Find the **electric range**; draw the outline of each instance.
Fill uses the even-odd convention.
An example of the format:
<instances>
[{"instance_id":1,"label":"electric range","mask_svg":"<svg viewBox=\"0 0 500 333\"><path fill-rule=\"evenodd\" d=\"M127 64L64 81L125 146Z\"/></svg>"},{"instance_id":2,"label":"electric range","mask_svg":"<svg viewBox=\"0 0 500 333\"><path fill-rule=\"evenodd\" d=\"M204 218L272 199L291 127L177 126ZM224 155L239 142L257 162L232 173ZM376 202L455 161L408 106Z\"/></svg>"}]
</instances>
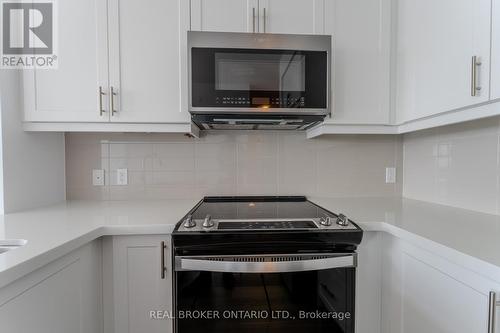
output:
<instances>
[{"instance_id":1,"label":"electric range","mask_svg":"<svg viewBox=\"0 0 500 333\"><path fill-rule=\"evenodd\" d=\"M332 212L313 203L302 196L271 196L248 197L205 197L177 224L172 235L174 263L174 308L177 314L174 322L175 332L182 333L198 332L201 324L205 333L270 331L275 332L354 333L355 276L357 263L356 249L362 239L363 231L343 214Z\"/></svg>"}]
</instances>

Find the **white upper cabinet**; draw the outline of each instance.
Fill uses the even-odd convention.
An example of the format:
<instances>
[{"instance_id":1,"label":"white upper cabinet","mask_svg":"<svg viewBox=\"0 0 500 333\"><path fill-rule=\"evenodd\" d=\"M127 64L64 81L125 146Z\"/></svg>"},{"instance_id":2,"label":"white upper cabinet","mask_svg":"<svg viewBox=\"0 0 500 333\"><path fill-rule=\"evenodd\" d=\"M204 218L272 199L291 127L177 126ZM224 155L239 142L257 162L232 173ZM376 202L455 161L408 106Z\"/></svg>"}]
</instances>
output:
<instances>
[{"instance_id":1,"label":"white upper cabinet","mask_svg":"<svg viewBox=\"0 0 500 333\"><path fill-rule=\"evenodd\" d=\"M398 0L398 15L396 105L399 122L421 118L487 101L489 100L490 46L490 28L491 0ZM477 62L473 63L473 57L477 57Z\"/></svg>"},{"instance_id":2,"label":"white upper cabinet","mask_svg":"<svg viewBox=\"0 0 500 333\"><path fill-rule=\"evenodd\" d=\"M191 0L191 30L203 31L240 32L318 34L324 33L324 6L325 0L209 0Z\"/></svg>"},{"instance_id":3,"label":"white upper cabinet","mask_svg":"<svg viewBox=\"0 0 500 333\"><path fill-rule=\"evenodd\" d=\"M180 40L185 37L187 29L183 29L180 21L182 16L181 8L183 0L172 1L156 0L139 1L133 0L109 0L109 25L110 89L113 93L110 105L111 122L148 123L189 122L189 115L187 110L181 110L181 76L186 76L180 69Z\"/></svg>"},{"instance_id":4,"label":"white upper cabinet","mask_svg":"<svg viewBox=\"0 0 500 333\"><path fill-rule=\"evenodd\" d=\"M45 69L25 70L23 75L24 87L24 120L34 122L101 122L109 120L108 103L107 95L99 96L99 86L106 95L108 86L107 39L106 32L107 26L106 7L108 1L98 0L65 0L58 2L59 17L58 40L58 69Z\"/></svg>"},{"instance_id":5,"label":"white upper cabinet","mask_svg":"<svg viewBox=\"0 0 500 333\"><path fill-rule=\"evenodd\" d=\"M325 0L259 0L259 32L264 33L277 33L300 34L324 34L324 23L325 11L324 13Z\"/></svg>"},{"instance_id":6,"label":"white upper cabinet","mask_svg":"<svg viewBox=\"0 0 500 333\"><path fill-rule=\"evenodd\" d=\"M54 70L33 70L24 72L24 96L25 122L62 123L84 123L109 122L135 124L188 124L190 120L186 105L187 85L187 65L185 61L187 57L187 32L189 28L189 3L183 0L171 1L149 0L144 1L122 0L89 1L79 0L65 0L59 4L58 54L59 68ZM55 126L56 131L65 130L65 126ZM143 126L141 131L148 131Z\"/></svg>"},{"instance_id":7,"label":"white upper cabinet","mask_svg":"<svg viewBox=\"0 0 500 333\"><path fill-rule=\"evenodd\" d=\"M332 118L327 118L324 122L335 124L388 124L390 120L390 74L391 0L359 0L355 1L343 0L333 0L325 2L325 34L332 35L333 54L332 59Z\"/></svg>"},{"instance_id":8,"label":"white upper cabinet","mask_svg":"<svg viewBox=\"0 0 500 333\"><path fill-rule=\"evenodd\" d=\"M258 28L258 0L191 0L191 30L199 31L246 32L257 32Z\"/></svg>"},{"instance_id":9,"label":"white upper cabinet","mask_svg":"<svg viewBox=\"0 0 500 333\"><path fill-rule=\"evenodd\" d=\"M492 9L492 48L491 71L491 76L490 99L500 99L500 0L493 0Z\"/></svg>"}]
</instances>

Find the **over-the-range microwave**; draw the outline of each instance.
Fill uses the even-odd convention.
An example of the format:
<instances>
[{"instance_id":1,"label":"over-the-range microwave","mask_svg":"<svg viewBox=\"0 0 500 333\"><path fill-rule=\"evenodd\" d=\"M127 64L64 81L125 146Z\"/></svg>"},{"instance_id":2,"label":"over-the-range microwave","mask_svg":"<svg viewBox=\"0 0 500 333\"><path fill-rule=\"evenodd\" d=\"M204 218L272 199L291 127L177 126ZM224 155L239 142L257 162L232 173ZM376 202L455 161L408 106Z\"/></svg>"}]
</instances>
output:
<instances>
[{"instance_id":1,"label":"over-the-range microwave","mask_svg":"<svg viewBox=\"0 0 500 333\"><path fill-rule=\"evenodd\" d=\"M189 108L193 121L201 130L220 129L235 129L304 130L322 122L325 116L330 113L330 92L331 36L323 35L302 35L210 32L194 32L188 32Z\"/></svg>"}]
</instances>

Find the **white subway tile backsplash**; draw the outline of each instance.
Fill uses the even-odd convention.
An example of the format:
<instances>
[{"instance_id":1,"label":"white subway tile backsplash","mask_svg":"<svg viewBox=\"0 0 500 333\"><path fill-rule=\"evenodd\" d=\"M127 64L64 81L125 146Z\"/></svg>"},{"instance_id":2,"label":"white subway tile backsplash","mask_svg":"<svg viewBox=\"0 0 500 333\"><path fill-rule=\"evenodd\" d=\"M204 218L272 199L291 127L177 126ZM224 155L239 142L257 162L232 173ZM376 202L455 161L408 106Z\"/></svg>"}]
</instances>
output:
<instances>
[{"instance_id":1,"label":"white subway tile backsplash","mask_svg":"<svg viewBox=\"0 0 500 333\"><path fill-rule=\"evenodd\" d=\"M168 158L177 157L194 158L194 143L157 143L152 145L152 152L155 157L166 157Z\"/></svg>"},{"instance_id":2,"label":"white subway tile backsplash","mask_svg":"<svg viewBox=\"0 0 500 333\"><path fill-rule=\"evenodd\" d=\"M189 157L170 157L152 158L152 170L155 171L194 171L195 167L195 163L194 156Z\"/></svg>"},{"instance_id":3,"label":"white subway tile backsplash","mask_svg":"<svg viewBox=\"0 0 500 333\"><path fill-rule=\"evenodd\" d=\"M300 195L337 197L342 196L401 196L401 182L394 184L385 184L385 166L402 167L401 140L395 136L331 136L313 140L307 140L303 132L216 132L198 139L189 139L181 135L159 134L66 134L68 179L67 194L69 199L83 198L101 200L196 198L207 195ZM91 180L86 176L95 168L105 169L107 178L105 190L100 192L91 187ZM116 187L116 171L119 167L129 170L129 185Z\"/></svg>"},{"instance_id":4,"label":"white subway tile backsplash","mask_svg":"<svg viewBox=\"0 0 500 333\"><path fill-rule=\"evenodd\" d=\"M499 157L500 151L499 118L495 117L404 135L404 186L403 193L405 197L495 214L500 213L499 209L500 193L499 185L500 171Z\"/></svg>"}]
</instances>

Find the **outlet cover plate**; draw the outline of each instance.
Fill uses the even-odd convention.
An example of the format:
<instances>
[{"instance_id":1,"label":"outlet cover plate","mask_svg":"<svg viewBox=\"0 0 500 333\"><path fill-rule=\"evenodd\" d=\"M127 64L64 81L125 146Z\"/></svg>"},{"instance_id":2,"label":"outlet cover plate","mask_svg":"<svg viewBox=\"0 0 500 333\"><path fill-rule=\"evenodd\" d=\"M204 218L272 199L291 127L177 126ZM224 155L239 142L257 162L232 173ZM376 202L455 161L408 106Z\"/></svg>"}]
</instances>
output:
<instances>
[{"instance_id":1,"label":"outlet cover plate","mask_svg":"<svg viewBox=\"0 0 500 333\"><path fill-rule=\"evenodd\" d=\"M394 167L387 167L386 170L386 183L388 184L392 184L396 183L396 168Z\"/></svg>"},{"instance_id":2,"label":"outlet cover plate","mask_svg":"<svg viewBox=\"0 0 500 333\"><path fill-rule=\"evenodd\" d=\"M116 181L117 185L128 185L128 169L117 169L117 177Z\"/></svg>"},{"instance_id":3,"label":"outlet cover plate","mask_svg":"<svg viewBox=\"0 0 500 333\"><path fill-rule=\"evenodd\" d=\"M102 169L93 169L92 172L92 182L93 186L104 186L105 184L105 177L104 170Z\"/></svg>"}]
</instances>

